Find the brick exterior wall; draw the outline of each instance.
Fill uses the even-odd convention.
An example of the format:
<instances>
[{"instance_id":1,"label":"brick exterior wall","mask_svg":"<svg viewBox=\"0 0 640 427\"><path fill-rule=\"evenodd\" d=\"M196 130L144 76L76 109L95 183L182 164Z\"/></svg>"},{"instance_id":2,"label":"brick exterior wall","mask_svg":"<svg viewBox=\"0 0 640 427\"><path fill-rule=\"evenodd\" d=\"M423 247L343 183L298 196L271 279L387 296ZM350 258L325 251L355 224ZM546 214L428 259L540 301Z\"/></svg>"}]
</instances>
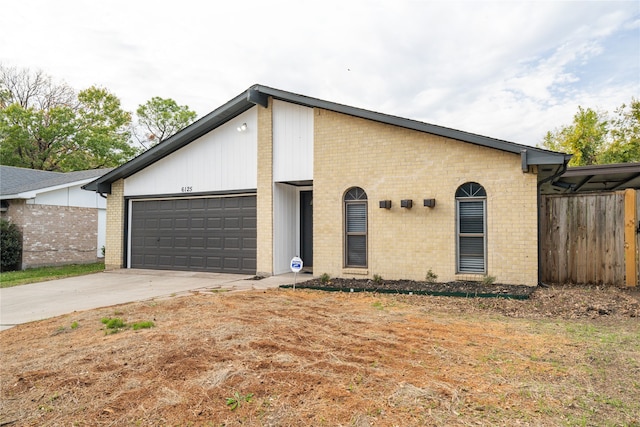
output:
<instances>
[{"instance_id":1,"label":"brick exterior wall","mask_svg":"<svg viewBox=\"0 0 640 427\"><path fill-rule=\"evenodd\" d=\"M258 127L257 156L258 160L257 183L257 246L256 250L257 264L256 275L268 276L273 274L273 183L273 128L272 101L270 97L268 108L258 107Z\"/></svg>"},{"instance_id":2,"label":"brick exterior wall","mask_svg":"<svg viewBox=\"0 0 640 427\"><path fill-rule=\"evenodd\" d=\"M537 175L522 172L520 156L432 135L323 110L316 108L314 138L314 274L318 276L324 273L334 277L372 277L377 274L386 279L406 279L423 280L430 269L438 276L438 281L482 279L482 275L456 275L456 215L455 192L460 185L472 181L483 185L487 193L487 273L503 283L537 285ZM352 186L362 187L368 195L368 269L343 269L343 195ZM436 198L436 206L432 209L421 206L424 198ZM414 206L410 209L400 207L400 199L412 199ZM392 200L392 209L379 209L379 200Z\"/></svg>"},{"instance_id":3,"label":"brick exterior wall","mask_svg":"<svg viewBox=\"0 0 640 427\"><path fill-rule=\"evenodd\" d=\"M98 213L97 209L89 208L28 204L20 200L12 200L7 212L3 214L3 218L15 223L21 230L23 237L22 269L44 266L90 263L97 262L97 245Z\"/></svg>"},{"instance_id":4,"label":"brick exterior wall","mask_svg":"<svg viewBox=\"0 0 640 427\"><path fill-rule=\"evenodd\" d=\"M111 193L107 197L107 207L105 257L105 270L123 268L124 238L125 223L124 212L124 180L120 179L112 184Z\"/></svg>"}]
</instances>

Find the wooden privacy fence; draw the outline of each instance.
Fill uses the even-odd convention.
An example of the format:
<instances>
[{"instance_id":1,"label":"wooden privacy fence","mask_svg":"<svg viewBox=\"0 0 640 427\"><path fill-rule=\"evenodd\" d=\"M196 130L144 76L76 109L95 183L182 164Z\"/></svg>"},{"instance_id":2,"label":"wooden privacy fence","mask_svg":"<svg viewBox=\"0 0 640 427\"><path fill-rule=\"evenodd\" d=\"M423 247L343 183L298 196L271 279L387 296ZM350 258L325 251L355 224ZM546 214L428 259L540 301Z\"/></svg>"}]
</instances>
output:
<instances>
[{"instance_id":1,"label":"wooden privacy fence","mask_svg":"<svg viewBox=\"0 0 640 427\"><path fill-rule=\"evenodd\" d=\"M638 279L638 256L637 249L639 241L637 233L638 190L632 189L615 192L590 193L542 196L540 210L541 280L545 283L590 283L623 286L636 286Z\"/></svg>"}]
</instances>

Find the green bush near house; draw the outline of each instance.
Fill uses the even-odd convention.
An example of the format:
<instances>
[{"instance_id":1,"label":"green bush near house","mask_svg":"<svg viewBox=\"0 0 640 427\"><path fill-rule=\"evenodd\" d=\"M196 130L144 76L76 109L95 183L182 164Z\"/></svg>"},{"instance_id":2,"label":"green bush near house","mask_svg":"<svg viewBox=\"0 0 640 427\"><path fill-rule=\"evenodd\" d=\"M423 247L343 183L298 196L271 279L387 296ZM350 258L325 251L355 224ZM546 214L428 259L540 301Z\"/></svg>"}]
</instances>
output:
<instances>
[{"instance_id":1,"label":"green bush near house","mask_svg":"<svg viewBox=\"0 0 640 427\"><path fill-rule=\"evenodd\" d=\"M22 250L22 236L18 227L14 224L6 220L2 219L0 222L0 272L19 270L21 266Z\"/></svg>"}]
</instances>

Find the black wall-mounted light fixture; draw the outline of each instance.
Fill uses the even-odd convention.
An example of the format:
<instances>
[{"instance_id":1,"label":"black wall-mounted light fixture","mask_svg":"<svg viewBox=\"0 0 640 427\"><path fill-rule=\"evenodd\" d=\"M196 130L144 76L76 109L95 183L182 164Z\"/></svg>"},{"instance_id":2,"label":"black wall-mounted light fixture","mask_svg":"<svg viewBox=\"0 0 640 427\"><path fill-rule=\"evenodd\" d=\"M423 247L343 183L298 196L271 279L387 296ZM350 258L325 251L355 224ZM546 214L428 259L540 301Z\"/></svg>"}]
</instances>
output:
<instances>
[{"instance_id":1,"label":"black wall-mounted light fixture","mask_svg":"<svg viewBox=\"0 0 640 427\"><path fill-rule=\"evenodd\" d=\"M401 201L401 207L404 208L408 208L408 209L412 208L412 200L410 199L404 199L402 200Z\"/></svg>"},{"instance_id":2,"label":"black wall-mounted light fixture","mask_svg":"<svg viewBox=\"0 0 640 427\"><path fill-rule=\"evenodd\" d=\"M436 200L434 199L424 199L423 202L423 206L426 207L432 208L435 207Z\"/></svg>"},{"instance_id":3,"label":"black wall-mounted light fixture","mask_svg":"<svg viewBox=\"0 0 640 427\"><path fill-rule=\"evenodd\" d=\"M391 200L383 200L379 201L379 208L390 209L391 207Z\"/></svg>"}]
</instances>

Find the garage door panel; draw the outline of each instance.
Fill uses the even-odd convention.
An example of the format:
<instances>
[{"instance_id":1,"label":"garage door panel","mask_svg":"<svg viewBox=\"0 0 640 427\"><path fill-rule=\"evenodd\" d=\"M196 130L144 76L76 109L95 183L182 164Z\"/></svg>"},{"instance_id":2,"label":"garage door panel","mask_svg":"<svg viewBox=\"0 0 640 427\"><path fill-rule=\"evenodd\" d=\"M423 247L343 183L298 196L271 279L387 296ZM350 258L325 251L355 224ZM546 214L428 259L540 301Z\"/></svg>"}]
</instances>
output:
<instances>
[{"instance_id":1,"label":"garage door panel","mask_svg":"<svg viewBox=\"0 0 640 427\"><path fill-rule=\"evenodd\" d=\"M242 261L242 269L245 270L256 270L257 267L257 263L255 258L243 258Z\"/></svg>"},{"instance_id":2,"label":"garage door panel","mask_svg":"<svg viewBox=\"0 0 640 427\"><path fill-rule=\"evenodd\" d=\"M191 231L201 231L201 232L206 230L206 218L202 217L192 217L190 227Z\"/></svg>"},{"instance_id":3,"label":"garage door panel","mask_svg":"<svg viewBox=\"0 0 640 427\"><path fill-rule=\"evenodd\" d=\"M131 268L141 268L188 270L255 274L256 264L256 196L251 196L213 198L133 201L132 205L131 226Z\"/></svg>"},{"instance_id":4,"label":"garage door panel","mask_svg":"<svg viewBox=\"0 0 640 427\"><path fill-rule=\"evenodd\" d=\"M239 245L240 239L238 238L230 238L230 237L224 239L224 248L227 249L236 249L240 248L240 243Z\"/></svg>"},{"instance_id":5,"label":"garage door panel","mask_svg":"<svg viewBox=\"0 0 640 427\"><path fill-rule=\"evenodd\" d=\"M225 270L240 270L240 258L225 257L223 261L223 266Z\"/></svg>"},{"instance_id":6,"label":"garage door panel","mask_svg":"<svg viewBox=\"0 0 640 427\"><path fill-rule=\"evenodd\" d=\"M243 238L242 241L242 247L245 249L256 249L257 247L257 239L255 238Z\"/></svg>"},{"instance_id":7,"label":"garage door panel","mask_svg":"<svg viewBox=\"0 0 640 427\"><path fill-rule=\"evenodd\" d=\"M211 250L221 250L222 248L222 239L223 238L219 237L214 238L210 237L211 238L207 238L207 247Z\"/></svg>"},{"instance_id":8,"label":"garage door panel","mask_svg":"<svg viewBox=\"0 0 640 427\"><path fill-rule=\"evenodd\" d=\"M173 220L172 218L166 219L168 218L162 218L158 219L153 219L151 224L147 225L149 227L157 227L164 230L169 230L173 229L174 225Z\"/></svg>"},{"instance_id":9,"label":"garage door panel","mask_svg":"<svg viewBox=\"0 0 640 427\"><path fill-rule=\"evenodd\" d=\"M207 249L205 243L205 239L202 237L192 237L189 239L190 245L188 245L192 248L200 249L203 250Z\"/></svg>"},{"instance_id":10,"label":"garage door panel","mask_svg":"<svg viewBox=\"0 0 640 427\"><path fill-rule=\"evenodd\" d=\"M169 249L173 248L177 250L188 250L189 246L189 239L186 237L176 237L173 239L167 239L173 242L172 244L164 245L162 247L164 250L165 248Z\"/></svg>"},{"instance_id":11,"label":"garage door panel","mask_svg":"<svg viewBox=\"0 0 640 427\"><path fill-rule=\"evenodd\" d=\"M230 229L236 230L240 230L240 218L234 216L229 218L229 217L224 219L224 229L227 230L232 230Z\"/></svg>"},{"instance_id":12,"label":"garage door panel","mask_svg":"<svg viewBox=\"0 0 640 427\"><path fill-rule=\"evenodd\" d=\"M175 218L174 223L174 228L180 230L180 229L185 230L189 230L190 226L190 223L189 218L185 217L183 218Z\"/></svg>"},{"instance_id":13,"label":"garage door panel","mask_svg":"<svg viewBox=\"0 0 640 427\"><path fill-rule=\"evenodd\" d=\"M222 218L217 217L219 218L207 218L207 228L209 231L216 230L222 230Z\"/></svg>"}]
</instances>

